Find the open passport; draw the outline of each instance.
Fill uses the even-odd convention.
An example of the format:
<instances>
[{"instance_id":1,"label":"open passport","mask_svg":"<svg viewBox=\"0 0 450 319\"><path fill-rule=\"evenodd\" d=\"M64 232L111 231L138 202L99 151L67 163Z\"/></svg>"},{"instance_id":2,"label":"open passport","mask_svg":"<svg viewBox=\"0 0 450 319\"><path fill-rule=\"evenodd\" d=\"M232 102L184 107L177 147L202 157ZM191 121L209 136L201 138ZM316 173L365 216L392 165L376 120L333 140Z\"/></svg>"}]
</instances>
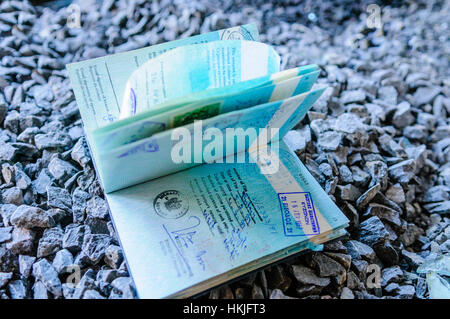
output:
<instances>
[{"instance_id":1,"label":"open passport","mask_svg":"<svg viewBox=\"0 0 450 319\"><path fill-rule=\"evenodd\" d=\"M283 136L299 122L325 89L311 89L320 72L316 64L280 71L280 56L273 48L260 42L256 26L251 24L199 35L132 51L69 64L67 68L79 108L92 157L110 209L110 213L140 298L179 298L193 296L307 249L320 250L323 243L345 235L348 220L328 196L302 163L283 141Z\"/></svg>"}]
</instances>

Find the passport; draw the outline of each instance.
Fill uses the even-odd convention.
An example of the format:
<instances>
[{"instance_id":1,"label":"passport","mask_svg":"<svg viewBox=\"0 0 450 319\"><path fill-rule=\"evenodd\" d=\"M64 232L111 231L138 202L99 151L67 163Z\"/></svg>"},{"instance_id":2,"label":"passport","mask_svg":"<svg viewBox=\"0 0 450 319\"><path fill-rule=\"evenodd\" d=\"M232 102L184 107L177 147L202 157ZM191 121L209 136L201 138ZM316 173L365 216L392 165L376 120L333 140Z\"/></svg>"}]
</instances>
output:
<instances>
[{"instance_id":1,"label":"passport","mask_svg":"<svg viewBox=\"0 0 450 319\"><path fill-rule=\"evenodd\" d=\"M212 32L136 50L70 64L67 68L82 119L86 137L100 182L104 190L113 223L123 249L129 270L140 298L184 298L196 295L306 250L321 250L323 243L345 235L348 220L282 139L299 122L326 88L311 89L321 70L315 64L280 71L280 59L274 48L260 42L257 28L251 24Z\"/></svg>"}]
</instances>

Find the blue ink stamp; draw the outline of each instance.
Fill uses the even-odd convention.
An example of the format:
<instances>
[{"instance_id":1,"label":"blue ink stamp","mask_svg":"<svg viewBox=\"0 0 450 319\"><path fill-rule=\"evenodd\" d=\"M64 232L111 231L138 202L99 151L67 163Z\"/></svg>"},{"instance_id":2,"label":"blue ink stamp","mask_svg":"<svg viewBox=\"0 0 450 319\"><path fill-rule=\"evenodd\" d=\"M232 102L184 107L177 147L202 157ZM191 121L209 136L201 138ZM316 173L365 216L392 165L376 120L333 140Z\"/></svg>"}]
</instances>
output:
<instances>
[{"instance_id":1,"label":"blue ink stamp","mask_svg":"<svg viewBox=\"0 0 450 319\"><path fill-rule=\"evenodd\" d=\"M189 208L189 202L179 191L175 190L168 190L163 192L156 196L153 203L154 208L157 214L162 217L168 219L177 219L183 216L188 212ZM200 219L194 215L189 218L195 218L198 222L195 226L189 227L183 230L186 230L197 227L200 223Z\"/></svg>"},{"instance_id":2,"label":"blue ink stamp","mask_svg":"<svg viewBox=\"0 0 450 319\"><path fill-rule=\"evenodd\" d=\"M278 197L282 216L285 236L301 236L316 235L320 234L320 229L311 195L310 192L290 192L288 193L278 193Z\"/></svg>"},{"instance_id":3,"label":"blue ink stamp","mask_svg":"<svg viewBox=\"0 0 450 319\"><path fill-rule=\"evenodd\" d=\"M153 152L157 152L159 149L159 145L158 145L156 140L150 140L152 141L147 141L139 144L133 147L127 151L117 156L119 158L127 157L128 156L143 152L151 153Z\"/></svg>"},{"instance_id":4,"label":"blue ink stamp","mask_svg":"<svg viewBox=\"0 0 450 319\"><path fill-rule=\"evenodd\" d=\"M131 106L131 111L132 115L136 114L136 108L137 104L136 95L132 87L131 90L130 94Z\"/></svg>"},{"instance_id":5,"label":"blue ink stamp","mask_svg":"<svg viewBox=\"0 0 450 319\"><path fill-rule=\"evenodd\" d=\"M166 126L165 124L161 122L149 121L143 121L131 136L126 140L125 144L132 143L139 140L144 138L149 137L149 135L160 132L165 130Z\"/></svg>"}]
</instances>

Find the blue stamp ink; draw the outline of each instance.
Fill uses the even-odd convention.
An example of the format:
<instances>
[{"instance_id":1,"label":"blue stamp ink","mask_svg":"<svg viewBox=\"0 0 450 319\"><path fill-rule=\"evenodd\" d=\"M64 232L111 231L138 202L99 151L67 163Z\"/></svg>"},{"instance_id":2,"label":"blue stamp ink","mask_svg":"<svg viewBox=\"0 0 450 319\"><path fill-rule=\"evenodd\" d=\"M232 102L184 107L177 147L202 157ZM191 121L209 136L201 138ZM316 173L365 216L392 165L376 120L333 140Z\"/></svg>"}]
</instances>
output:
<instances>
[{"instance_id":1,"label":"blue stamp ink","mask_svg":"<svg viewBox=\"0 0 450 319\"><path fill-rule=\"evenodd\" d=\"M128 156L143 152L151 153L153 152L157 152L159 149L159 145L158 145L156 140L150 140L152 141L147 141L139 144L135 146L123 153L117 156L119 158L127 157Z\"/></svg>"},{"instance_id":2,"label":"blue stamp ink","mask_svg":"<svg viewBox=\"0 0 450 319\"><path fill-rule=\"evenodd\" d=\"M133 89L134 88L130 88L131 92L130 90L131 107L131 111L132 115L136 114L136 108L137 104L136 95Z\"/></svg>"},{"instance_id":3,"label":"blue stamp ink","mask_svg":"<svg viewBox=\"0 0 450 319\"><path fill-rule=\"evenodd\" d=\"M125 142L125 144L132 143L138 140L148 137L151 135L165 130L166 126L166 124L161 122L149 121L145 121L138 125L140 126L129 136L129 137Z\"/></svg>"},{"instance_id":4,"label":"blue stamp ink","mask_svg":"<svg viewBox=\"0 0 450 319\"><path fill-rule=\"evenodd\" d=\"M320 234L320 229L311 195L310 192L290 192L288 193L278 193L278 197L282 216L285 236L301 236L316 235Z\"/></svg>"}]
</instances>

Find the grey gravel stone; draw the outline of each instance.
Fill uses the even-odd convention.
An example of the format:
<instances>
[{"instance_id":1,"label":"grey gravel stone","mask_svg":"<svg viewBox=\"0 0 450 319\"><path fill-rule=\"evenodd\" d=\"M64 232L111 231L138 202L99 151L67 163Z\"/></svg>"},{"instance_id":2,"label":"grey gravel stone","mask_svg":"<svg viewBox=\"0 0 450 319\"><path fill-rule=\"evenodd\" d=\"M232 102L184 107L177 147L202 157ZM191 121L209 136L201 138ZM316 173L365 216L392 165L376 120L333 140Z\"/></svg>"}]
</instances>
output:
<instances>
[{"instance_id":1,"label":"grey gravel stone","mask_svg":"<svg viewBox=\"0 0 450 319\"><path fill-rule=\"evenodd\" d=\"M72 199L70 193L65 189L59 187L47 186L47 204L49 207L58 208L65 210L70 211L72 206Z\"/></svg>"},{"instance_id":2,"label":"grey gravel stone","mask_svg":"<svg viewBox=\"0 0 450 319\"><path fill-rule=\"evenodd\" d=\"M63 237L62 247L72 252L76 252L80 250L81 244L82 246L85 230L85 226L81 225L72 224L72 225L67 226Z\"/></svg>"},{"instance_id":3,"label":"grey gravel stone","mask_svg":"<svg viewBox=\"0 0 450 319\"><path fill-rule=\"evenodd\" d=\"M61 249L63 250L59 250L55 255L55 257L53 260L52 265L58 273L58 274L62 274L66 272L68 272L68 267L72 265L73 263L73 257L71 253L66 249Z\"/></svg>"},{"instance_id":4,"label":"grey gravel stone","mask_svg":"<svg viewBox=\"0 0 450 319\"><path fill-rule=\"evenodd\" d=\"M105 299L98 291L94 290L86 290L83 295L83 298L81 299Z\"/></svg>"},{"instance_id":5,"label":"grey gravel stone","mask_svg":"<svg viewBox=\"0 0 450 319\"><path fill-rule=\"evenodd\" d=\"M13 204L16 205L20 205L24 204L24 200L22 190L17 187L12 187L6 189L2 191L1 196L3 203Z\"/></svg>"},{"instance_id":6,"label":"grey gravel stone","mask_svg":"<svg viewBox=\"0 0 450 319\"><path fill-rule=\"evenodd\" d=\"M8 285L8 291L12 299L26 299L27 297L27 288L25 283L21 280L13 280L15 281L11 281Z\"/></svg>"},{"instance_id":7,"label":"grey gravel stone","mask_svg":"<svg viewBox=\"0 0 450 319\"><path fill-rule=\"evenodd\" d=\"M123 261L124 260L123 255L123 253L121 247L114 245L109 245L105 252L105 263L114 269L118 269Z\"/></svg>"},{"instance_id":8,"label":"grey gravel stone","mask_svg":"<svg viewBox=\"0 0 450 319\"><path fill-rule=\"evenodd\" d=\"M77 172L77 170L74 166L69 163L58 158L53 158L50 162L48 166L49 171L54 178L61 182L64 182Z\"/></svg>"},{"instance_id":9,"label":"grey gravel stone","mask_svg":"<svg viewBox=\"0 0 450 319\"><path fill-rule=\"evenodd\" d=\"M389 237L389 233L386 230L381 220L377 216L373 216L368 219L361 223L360 222L359 240L364 243L372 247L378 244L384 244Z\"/></svg>"},{"instance_id":10,"label":"grey gravel stone","mask_svg":"<svg viewBox=\"0 0 450 319\"><path fill-rule=\"evenodd\" d=\"M39 134L35 135L35 139L34 137L36 147L40 150L44 149L53 148L64 148L71 144L71 140L69 135L65 133L61 132L50 132L52 133L43 134Z\"/></svg>"},{"instance_id":11,"label":"grey gravel stone","mask_svg":"<svg viewBox=\"0 0 450 319\"><path fill-rule=\"evenodd\" d=\"M38 281L36 281L33 287L33 298L36 299L49 299L48 292L46 287L42 282Z\"/></svg>"},{"instance_id":12,"label":"grey gravel stone","mask_svg":"<svg viewBox=\"0 0 450 319\"><path fill-rule=\"evenodd\" d=\"M363 259L370 262L374 260L376 256L376 255L373 249L369 246L363 243L356 240L348 240L345 245L348 251L348 254L354 259Z\"/></svg>"},{"instance_id":13,"label":"grey gravel stone","mask_svg":"<svg viewBox=\"0 0 450 319\"><path fill-rule=\"evenodd\" d=\"M407 102L404 101L397 105L397 108L393 116L392 123L398 128L403 128L413 123L414 123L414 117L411 112L411 105Z\"/></svg>"},{"instance_id":14,"label":"grey gravel stone","mask_svg":"<svg viewBox=\"0 0 450 319\"><path fill-rule=\"evenodd\" d=\"M342 140L342 134L334 131L327 131L325 132L320 134L318 140L318 147L325 150L330 151L337 150Z\"/></svg>"},{"instance_id":15,"label":"grey gravel stone","mask_svg":"<svg viewBox=\"0 0 450 319\"><path fill-rule=\"evenodd\" d=\"M322 278L317 276L312 269L309 268L301 265L292 265L291 269L294 276L299 282L305 285L313 285L323 287L328 286L331 282L329 278Z\"/></svg>"},{"instance_id":16,"label":"grey gravel stone","mask_svg":"<svg viewBox=\"0 0 450 319\"><path fill-rule=\"evenodd\" d=\"M33 276L44 284L48 291L52 293L56 297L62 296L62 288L60 279L58 277L58 273L50 263L45 259L41 259L33 265Z\"/></svg>"},{"instance_id":17,"label":"grey gravel stone","mask_svg":"<svg viewBox=\"0 0 450 319\"><path fill-rule=\"evenodd\" d=\"M421 265L424 261L424 259L420 256L417 254L406 250L402 250L402 255L407 262L414 268L416 268Z\"/></svg>"},{"instance_id":18,"label":"grey gravel stone","mask_svg":"<svg viewBox=\"0 0 450 319\"><path fill-rule=\"evenodd\" d=\"M13 273L6 273L0 272L0 289L5 287L12 278Z\"/></svg>"},{"instance_id":19,"label":"grey gravel stone","mask_svg":"<svg viewBox=\"0 0 450 319\"><path fill-rule=\"evenodd\" d=\"M26 278L29 276L33 265L36 259L34 256L20 255L18 260L19 262L19 266L20 274Z\"/></svg>"},{"instance_id":20,"label":"grey gravel stone","mask_svg":"<svg viewBox=\"0 0 450 319\"><path fill-rule=\"evenodd\" d=\"M345 287L343 287L340 297L340 299L354 299L355 297L353 293L349 288Z\"/></svg>"},{"instance_id":21,"label":"grey gravel stone","mask_svg":"<svg viewBox=\"0 0 450 319\"><path fill-rule=\"evenodd\" d=\"M422 87L418 88L414 94L414 101L416 106L419 106L424 104L431 103L436 96L440 93L440 88L436 86L432 86L430 87Z\"/></svg>"},{"instance_id":22,"label":"grey gravel stone","mask_svg":"<svg viewBox=\"0 0 450 319\"><path fill-rule=\"evenodd\" d=\"M62 242L63 232L60 227L54 227L45 230L42 237L39 241L37 252L37 258L44 257L55 253L61 248Z\"/></svg>"},{"instance_id":23,"label":"grey gravel stone","mask_svg":"<svg viewBox=\"0 0 450 319\"><path fill-rule=\"evenodd\" d=\"M112 240L110 236L102 234L86 234L84 238L82 249L83 251L95 265L97 263L105 256L106 248L110 245Z\"/></svg>"},{"instance_id":24,"label":"grey gravel stone","mask_svg":"<svg viewBox=\"0 0 450 319\"><path fill-rule=\"evenodd\" d=\"M127 299L133 299L135 296L135 290L131 278L127 277L119 277L112 281L111 286L116 290L122 295L122 298Z\"/></svg>"},{"instance_id":25,"label":"grey gravel stone","mask_svg":"<svg viewBox=\"0 0 450 319\"><path fill-rule=\"evenodd\" d=\"M317 270L320 277L338 276L345 273L345 268L341 264L337 262L333 259L325 255L325 254L313 252L312 255L310 264Z\"/></svg>"},{"instance_id":26,"label":"grey gravel stone","mask_svg":"<svg viewBox=\"0 0 450 319\"><path fill-rule=\"evenodd\" d=\"M10 250L14 254L18 255L19 254L31 254L34 249L34 241L36 234L33 230L28 229L15 226L13 230L12 237L11 241L6 243L6 248Z\"/></svg>"},{"instance_id":27,"label":"grey gravel stone","mask_svg":"<svg viewBox=\"0 0 450 319\"><path fill-rule=\"evenodd\" d=\"M12 237L11 233L13 229L13 227L0 227L0 244L4 242L9 241Z\"/></svg>"},{"instance_id":28,"label":"grey gravel stone","mask_svg":"<svg viewBox=\"0 0 450 319\"><path fill-rule=\"evenodd\" d=\"M32 186L34 191L39 194L43 195L47 193L47 187L51 185L53 180L53 178L50 172L47 168L43 168L39 173L36 179L32 181Z\"/></svg>"},{"instance_id":29,"label":"grey gravel stone","mask_svg":"<svg viewBox=\"0 0 450 319\"><path fill-rule=\"evenodd\" d=\"M74 161L78 162L81 166L81 167L85 167L90 161L91 159L89 151L85 140L84 137L80 138L74 146L71 152L71 157Z\"/></svg>"},{"instance_id":30,"label":"grey gravel stone","mask_svg":"<svg viewBox=\"0 0 450 319\"><path fill-rule=\"evenodd\" d=\"M343 95L342 95L340 99L343 104L356 103L361 103L365 101L366 97L366 92L363 90L358 89L358 90L349 91L345 91Z\"/></svg>"},{"instance_id":31,"label":"grey gravel stone","mask_svg":"<svg viewBox=\"0 0 450 319\"><path fill-rule=\"evenodd\" d=\"M380 184L376 184L370 188L357 199L356 204L359 207L357 208L361 208L367 205L373 198L381 188Z\"/></svg>"},{"instance_id":32,"label":"grey gravel stone","mask_svg":"<svg viewBox=\"0 0 450 319\"><path fill-rule=\"evenodd\" d=\"M404 161L403 161L397 164L390 166L388 170L389 170L389 176L399 183L409 183L411 179L415 176L415 170L416 168L415 161L412 159Z\"/></svg>"},{"instance_id":33,"label":"grey gravel stone","mask_svg":"<svg viewBox=\"0 0 450 319\"><path fill-rule=\"evenodd\" d=\"M403 272L398 265L393 267L383 269L382 273L381 284L383 287L393 282L398 283L399 281L400 283L403 278Z\"/></svg>"},{"instance_id":34,"label":"grey gravel stone","mask_svg":"<svg viewBox=\"0 0 450 319\"><path fill-rule=\"evenodd\" d=\"M48 215L48 213L40 208L26 205L21 205L15 210L10 219L10 222L17 227L33 228L36 227L44 228L53 227L55 223L52 217Z\"/></svg>"}]
</instances>

